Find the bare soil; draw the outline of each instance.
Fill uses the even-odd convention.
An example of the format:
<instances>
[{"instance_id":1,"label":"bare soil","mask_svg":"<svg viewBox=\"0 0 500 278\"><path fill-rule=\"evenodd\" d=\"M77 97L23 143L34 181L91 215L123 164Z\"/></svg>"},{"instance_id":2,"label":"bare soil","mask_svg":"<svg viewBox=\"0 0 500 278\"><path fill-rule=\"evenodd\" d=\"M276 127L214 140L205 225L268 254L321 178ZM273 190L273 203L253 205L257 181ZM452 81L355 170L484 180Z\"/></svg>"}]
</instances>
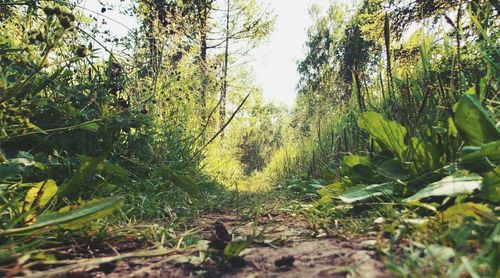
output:
<instances>
[{"instance_id":1,"label":"bare soil","mask_svg":"<svg viewBox=\"0 0 500 278\"><path fill-rule=\"evenodd\" d=\"M208 244L215 239L214 223L218 222L222 223L229 233L236 238L259 234L263 230L261 238L256 238L252 245L240 254L243 260L236 264L229 263L208 257L199 256L207 252L194 251L178 252L173 255L148 258L135 258L122 260L108 265L104 264L76 270L58 277L391 277L374 251L363 248L362 243L375 238L347 237L328 235L312 228L306 220L298 216L292 216L283 214L262 216L257 219L245 219L234 213L212 213L201 216L191 225L201 228L202 243Z\"/></svg>"}]
</instances>

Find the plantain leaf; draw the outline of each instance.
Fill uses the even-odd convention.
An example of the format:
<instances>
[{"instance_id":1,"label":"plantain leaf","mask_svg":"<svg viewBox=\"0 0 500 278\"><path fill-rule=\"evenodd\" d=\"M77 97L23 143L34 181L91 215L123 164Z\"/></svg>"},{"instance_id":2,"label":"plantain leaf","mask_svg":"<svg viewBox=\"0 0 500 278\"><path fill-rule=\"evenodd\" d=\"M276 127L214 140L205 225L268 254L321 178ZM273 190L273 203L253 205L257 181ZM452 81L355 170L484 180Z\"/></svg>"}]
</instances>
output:
<instances>
[{"instance_id":1,"label":"plantain leaf","mask_svg":"<svg viewBox=\"0 0 500 278\"><path fill-rule=\"evenodd\" d=\"M364 112L358 119L358 126L368 131L373 138L385 149L395 155L400 161L404 160L403 156L403 152L407 149L407 145L403 142L406 135L407 131L405 127L394 121L390 121L385 119L381 114L374 112Z\"/></svg>"},{"instance_id":2,"label":"plantain leaf","mask_svg":"<svg viewBox=\"0 0 500 278\"><path fill-rule=\"evenodd\" d=\"M421 172L430 171L443 167L445 160L443 156L443 152L438 149L434 144L428 142L424 142L416 137L411 137L412 155L412 160L418 167L417 169L421 171Z\"/></svg>"},{"instance_id":3,"label":"plantain leaf","mask_svg":"<svg viewBox=\"0 0 500 278\"><path fill-rule=\"evenodd\" d=\"M487 157L495 161L500 160L500 140L496 140L498 141L491 142L480 146L476 146L466 147L462 149L462 154L465 154L461 158L462 161L471 161Z\"/></svg>"},{"instance_id":4,"label":"plantain leaf","mask_svg":"<svg viewBox=\"0 0 500 278\"><path fill-rule=\"evenodd\" d=\"M405 202L412 202L417 201L424 198L434 196L448 196L452 197L456 196L460 194L470 194L475 190L480 188L482 180L482 177L476 174L465 175L455 174L457 175L448 176L439 181L433 183L429 185L412 196L403 200Z\"/></svg>"},{"instance_id":5,"label":"plantain leaf","mask_svg":"<svg viewBox=\"0 0 500 278\"><path fill-rule=\"evenodd\" d=\"M39 216L34 225L18 228L8 229L0 232L0 234L4 234L8 235L32 233L44 228L49 229L59 228L74 229L78 228L91 221L108 215L123 205L123 199L119 197L111 197L91 202L67 212L46 214Z\"/></svg>"},{"instance_id":6,"label":"plantain leaf","mask_svg":"<svg viewBox=\"0 0 500 278\"><path fill-rule=\"evenodd\" d=\"M254 239L250 237L244 240L235 240L228 243L224 249L223 253L225 258L229 259L231 258L238 257L240 253L251 245Z\"/></svg>"},{"instance_id":7,"label":"plantain leaf","mask_svg":"<svg viewBox=\"0 0 500 278\"><path fill-rule=\"evenodd\" d=\"M320 195L320 199L316 201L317 206L318 205L324 205L332 203L334 197L338 196L342 190L343 187L341 183L337 182L332 184L326 185L321 188L316 192Z\"/></svg>"},{"instance_id":8,"label":"plantain leaf","mask_svg":"<svg viewBox=\"0 0 500 278\"><path fill-rule=\"evenodd\" d=\"M403 180L403 181L409 178L410 176L410 172L406 169L403 166L400 161L394 160L386 160L379 165L376 170L378 174L386 178L393 180Z\"/></svg>"},{"instance_id":9,"label":"plantain leaf","mask_svg":"<svg viewBox=\"0 0 500 278\"><path fill-rule=\"evenodd\" d=\"M353 169L357 166L370 166L370 162L368 156L350 155L346 156L344 156L341 161L341 166L340 171L341 169L341 174L345 176L349 176L353 175Z\"/></svg>"},{"instance_id":10,"label":"plantain leaf","mask_svg":"<svg viewBox=\"0 0 500 278\"><path fill-rule=\"evenodd\" d=\"M363 183L369 183L374 182L374 178L375 174L373 170L368 166L360 164L353 166L351 173L352 173L352 177L360 181L363 181Z\"/></svg>"},{"instance_id":11,"label":"plantain leaf","mask_svg":"<svg viewBox=\"0 0 500 278\"><path fill-rule=\"evenodd\" d=\"M358 201L362 201L376 197L382 196L386 196L394 194L394 187L393 183L382 183L384 184L362 185L358 185L351 188L339 196L342 201L348 203L353 203Z\"/></svg>"},{"instance_id":12,"label":"plantain leaf","mask_svg":"<svg viewBox=\"0 0 500 278\"><path fill-rule=\"evenodd\" d=\"M50 179L49 180L37 183L33 187L29 189L25 197L23 205L23 211L26 212L30 211L30 209L35 208L37 209L44 208L55 195L58 190L57 184L54 180ZM25 222L30 222L34 220L34 214L30 214L25 217Z\"/></svg>"},{"instance_id":13,"label":"plantain leaf","mask_svg":"<svg viewBox=\"0 0 500 278\"><path fill-rule=\"evenodd\" d=\"M58 194L59 198L66 197L70 199L75 199L80 196L83 189L85 189L86 179L100 173L105 173L121 178L127 177L129 173L123 168L104 159L104 157L102 156L94 158L84 155L79 155L80 164L78 168L73 175L62 184Z\"/></svg>"},{"instance_id":14,"label":"plantain leaf","mask_svg":"<svg viewBox=\"0 0 500 278\"><path fill-rule=\"evenodd\" d=\"M443 212L442 217L443 221L448 222L458 223L462 223L464 217L474 217L478 222L482 217L482 215L491 213L491 211L486 205L470 202L465 203L456 204L448 208Z\"/></svg>"},{"instance_id":15,"label":"plantain leaf","mask_svg":"<svg viewBox=\"0 0 500 278\"><path fill-rule=\"evenodd\" d=\"M497 167L492 171L486 174L483 180L483 182L479 196L484 199L495 203L500 203L500 166L498 167Z\"/></svg>"},{"instance_id":16,"label":"plantain leaf","mask_svg":"<svg viewBox=\"0 0 500 278\"><path fill-rule=\"evenodd\" d=\"M15 159L11 159L9 160L5 163L0 163L0 180L3 179L13 177L24 172L27 167L32 167L35 163L25 158L17 158Z\"/></svg>"},{"instance_id":17,"label":"plantain leaf","mask_svg":"<svg viewBox=\"0 0 500 278\"><path fill-rule=\"evenodd\" d=\"M347 167L352 168L357 165L364 165L369 166L370 164L368 156L350 155L346 156L345 155L342 159L342 166L346 166Z\"/></svg>"},{"instance_id":18,"label":"plantain leaf","mask_svg":"<svg viewBox=\"0 0 500 278\"><path fill-rule=\"evenodd\" d=\"M465 94L461 96L461 97L455 107L455 122L458 129L469 144L476 146L495 141L500 139L500 133L486 111L478 100L476 96Z\"/></svg>"}]
</instances>

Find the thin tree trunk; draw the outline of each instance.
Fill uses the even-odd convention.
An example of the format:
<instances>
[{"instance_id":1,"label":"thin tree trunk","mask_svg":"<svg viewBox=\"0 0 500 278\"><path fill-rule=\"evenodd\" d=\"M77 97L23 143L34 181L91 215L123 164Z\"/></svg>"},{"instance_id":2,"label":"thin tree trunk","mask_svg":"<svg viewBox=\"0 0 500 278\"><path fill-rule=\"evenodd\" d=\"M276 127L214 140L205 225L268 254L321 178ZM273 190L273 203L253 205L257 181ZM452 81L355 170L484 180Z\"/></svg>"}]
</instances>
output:
<instances>
[{"instance_id":1,"label":"thin tree trunk","mask_svg":"<svg viewBox=\"0 0 500 278\"><path fill-rule=\"evenodd\" d=\"M200 41L199 40L200 48L200 65L201 77L200 94L201 116L203 122L208 126L206 111L207 102L206 99L206 92L207 88L208 78L206 71L208 70L207 67L207 20L208 16L207 12L207 4L206 0L197 0L196 3L197 3L199 23ZM203 134L202 138L205 143L205 134Z\"/></svg>"},{"instance_id":2,"label":"thin tree trunk","mask_svg":"<svg viewBox=\"0 0 500 278\"><path fill-rule=\"evenodd\" d=\"M386 68L387 80L388 84L389 98L391 98L395 99L393 95L392 72L391 60L390 45L390 26L389 15L387 14L385 15L384 26L384 38L385 42L386 58Z\"/></svg>"},{"instance_id":3,"label":"thin tree trunk","mask_svg":"<svg viewBox=\"0 0 500 278\"><path fill-rule=\"evenodd\" d=\"M229 31L230 9L230 0L227 0L226 26L225 47L223 77L223 84L221 94L220 118L220 124L221 128L224 125L225 121L226 114L227 86L228 62L229 48ZM225 134L221 134L222 138Z\"/></svg>"},{"instance_id":4,"label":"thin tree trunk","mask_svg":"<svg viewBox=\"0 0 500 278\"><path fill-rule=\"evenodd\" d=\"M356 89L357 96L360 112L362 112L366 111L365 103L364 102L364 98L362 94L362 85L360 79L359 74L356 69L353 73L354 77L355 84L354 85Z\"/></svg>"}]
</instances>

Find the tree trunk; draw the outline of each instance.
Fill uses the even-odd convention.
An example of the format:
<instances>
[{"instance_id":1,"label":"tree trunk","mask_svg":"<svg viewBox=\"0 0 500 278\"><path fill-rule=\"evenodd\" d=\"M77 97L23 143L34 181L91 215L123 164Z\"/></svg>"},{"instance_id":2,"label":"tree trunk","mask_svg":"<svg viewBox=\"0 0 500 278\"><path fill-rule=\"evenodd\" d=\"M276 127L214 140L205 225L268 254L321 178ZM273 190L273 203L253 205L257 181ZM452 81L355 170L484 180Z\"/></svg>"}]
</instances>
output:
<instances>
[{"instance_id":1,"label":"tree trunk","mask_svg":"<svg viewBox=\"0 0 500 278\"><path fill-rule=\"evenodd\" d=\"M200 48L200 66L201 78L200 95L201 115L202 121L205 122L207 121L206 108L207 101L206 100L206 94L208 79L206 72L208 70L207 65L207 27L208 13L207 0L196 0L198 10L200 41L199 40ZM205 138L203 134L203 142Z\"/></svg>"},{"instance_id":2,"label":"tree trunk","mask_svg":"<svg viewBox=\"0 0 500 278\"><path fill-rule=\"evenodd\" d=\"M227 0L226 26L225 43L224 63L223 74L223 84L221 94L220 118L220 124L221 128L224 125L225 121L226 113L227 91L227 80L228 66L229 44L229 31L230 9L230 0ZM222 137L225 134L221 134Z\"/></svg>"},{"instance_id":3,"label":"tree trunk","mask_svg":"<svg viewBox=\"0 0 500 278\"><path fill-rule=\"evenodd\" d=\"M384 24L384 36L386 56L386 70L388 86L389 98L393 99L394 100L393 92L392 75L391 56L390 47L390 28L389 15L387 14L385 15Z\"/></svg>"}]
</instances>

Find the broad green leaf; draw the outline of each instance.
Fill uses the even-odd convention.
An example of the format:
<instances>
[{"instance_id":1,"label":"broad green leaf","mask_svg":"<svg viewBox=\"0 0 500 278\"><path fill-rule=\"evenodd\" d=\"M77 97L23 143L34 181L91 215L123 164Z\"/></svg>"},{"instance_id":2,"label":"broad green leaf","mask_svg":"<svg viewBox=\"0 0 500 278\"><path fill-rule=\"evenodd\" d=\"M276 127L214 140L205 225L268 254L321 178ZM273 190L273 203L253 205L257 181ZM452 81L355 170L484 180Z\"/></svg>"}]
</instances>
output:
<instances>
[{"instance_id":1,"label":"broad green leaf","mask_svg":"<svg viewBox=\"0 0 500 278\"><path fill-rule=\"evenodd\" d=\"M358 119L358 126L368 131L373 138L378 141L379 144L388 151L395 155L400 161L404 161L402 153L408 148L404 142L404 139L406 135L407 131L405 127L394 121L390 121L385 119L381 114L374 112L364 112Z\"/></svg>"},{"instance_id":2,"label":"broad green leaf","mask_svg":"<svg viewBox=\"0 0 500 278\"><path fill-rule=\"evenodd\" d=\"M471 174L469 175L456 175L448 176L439 181L433 183L429 185L423 189L412 196L403 200L406 202L410 202L417 201L424 198L434 196L448 196L452 197L461 194L470 194L475 190L480 188L482 180L482 177L476 174Z\"/></svg>"},{"instance_id":3,"label":"broad green leaf","mask_svg":"<svg viewBox=\"0 0 500 278\"><path fill-rule=\"evenodd\" d=\"M309 186L315 189L319 189L323 187L321 184L313 183L308 184L311 185Z\"/></svg>"},{"instance_id":4,"label":"broad green leaf","mask_svg":"<svg viewBox=\"0 0 500 278\"><path fill-rule=\"evenodd\" d=\"M312 188L317 190L323 187L323 186L319 180L315 179L312 179L307 182L306 182L308 186Z\"/></svg>"},{"instance_id":5,"label":"broad green leaf","mask_svg":"<svg viewBox=\"0 0 500 278\"><path fill-rule=\"evenodd\" d=\"M337 197L341 192L343 188L342 184L338 182L336 183L330 184L322 187L322 188L317 191L320 196L320 199L316 201L316 204L320 205L324 205L332 203L334 197Z\"/></svg>"},{"instance_id":6,"label":"broad green leaf","mask_svg":"<svg viewBox=\"0 0 500 278\"><path fill-rule=\"evenodd\" d=\"M247 248L252 244L253 240L251 237L250 237L245 240L238 240L232 241L225 246L223 253L225 258L230 259L228 258L233 258L239 256L240 253Z\"/></svg>"},{"instance_id":7,"label":"broad green leaf","mask_svg":"<svg viewBox=\"0 0 500 278\"><path fill-rule=\"evenodd\" d=\"M384 184L362 185L358 185L348 189L348 190L339 196L342 201L348 203L354 203L354 202L367 200L375 197L386 196L394 194L394 187L393 183L382 183Z\"/></svg>"},{"instance_id":8,"label":"broad green leaf","mask_svg":"<svg viewBox=\"0 0 500 278\"><path fill-rule=\"evenodd\" d=\"M482 215L489 214L492 212L486 205L470 202L465 203L456 204L448 208L442 213L442 217L443 221L447 222L458 223L462 223L464 217L468 216L473 217L478 221L482 218Z\"/></svg>"},{"instance_id":9,"label":"broad green leaf","mask_svg":"<svg viewBox=\"0 0 500 278\"><path fill-rule=\"evenodd\" d=\"M481 105L481 103L477 100L476 96L463 94L455 107L455 123L457 128L469 144L476 146L495 141L500 139L500 133L486 111Z\"/></svg>"},{"instance_id":10,"label":"broad green leaf","mask_svg":"<svg viewBox=\"0 0 500 278\"><path fill-rule=\"evenodd\" d=\"M10 178L22 173L27 167L31 167L35 164L34 162L24 158L18 158L14 159L9 160L5 163L1 163L0 166L0 179Z\"/></svg>"},{"instance_id":11,"label":"broad green leaf","mask_svg":"<svg viewBox=\"0 0 500 278\"><path fill-rule=\"evenodd\" d=\"M55 181L51 179L37 183L33 187L29 189L25 197L23 205L23 211L26 212L33 208L39 209L44 208L55 195L58 189L57 185ZM25 222L31 222L35 218L34 214L30 214L25 217Z\"/></svg>"},{"instance_id":12,"label":"broad green leaf","mask_svg":"<svg viewBox=\"0 0 500 278\"><path fill-rule=\"evenodd\" d=\"M351 174L352 172L352 177L365 182L369 183L373 182L373 181L375 174L371 168L365 165L364 165L358 164L360 165L355 165L352 169Z\"/></svg>"},{"instance_id":13,"label":"broad green leaf","mask_svg":"<svg viewBox=\"0 0 500 278\"><path fill-rule=\"evenodd\" d=\"M428 142L424 142L418 138L412 136L411 140L412 150L412 161L417 165L417 169L421 172L430 171L440 168L444 165L444 159L442 156L442 152L438 150L438 148L433 144Z\"/></svg>"},{"instance_id":14,"label":"broad green leaf","mask_svg":"<svg viewBox=\"0 0 500 278\"><path fill-rule=\"evenodd\" d=\"M123 205L123 199L119 197L112 197L88 203L80 207L74 209L68 212L57 213L53 213L39 216L34 224L26 227L8 229L0 232L0 234L10 235L32 233L44 228L49 229L60 228L73 229L78 228L91 221L108 215Z\"/></svg>"},{"instance_id":15,"label":"broad green leaf","mask_svg":"<svg viewBox=\"0 0 500 278\"><path fill-rule=\"evenodd\" d=\"M349 156L344 156L341 161L341 174L345 176L351 176L352 174L352 170L355 166L360 165L362 165L369 166L370 164L369 158L367 156L351 155L347 155Z\"/></svg>"},{"instance_id":16,"label":"broad green leaf","mask_svg":"<svg viewBox=\"0 0 500 278\"><path fill-rule=\"evenodd\" d=\"M339 193L342 189L343 187L341 183L337 182L335 183L323 186L322 188L318 190L318 194L321 196L322 196L334 193Z\"/></svg>"},{"instance_id":17,"label":"broad green leaf","mask_svg":"<svg viewBox=\"0 0 500 278\"><path fill-rule=\"evenodd\" d=\"M394 180L403 180L403 181L409 178L410 176L410 172L406 169L403 166L400 161L394 160L389 160L382 162L377 168L377 173L382 176L389 179Z\"/></svg>"},{"instance_id":18,"label":"broad green leaf","mask_svg":"<svg viewBox=\"0 0 500 278\"><path fill-rule=\"evenodd\" d=\"M475 147L477 146L463 148L462 152L468 154L463 155L461 158L462 161L470 161L480 159L487 157L490 159L495 160L499 160L500 158L500 140L498 140L493 142L481 145L482 146Z\"/></svg>"},{"instance_id":19,"label":"broad green leaf","mask_svg":"<svg viewBox=\"0 0 500 278\"><path fill-rule=\"evenodd\" d=\"M479 83L479 100L482 101L484 100L486 95L486 91L488 84L490 80L490 76L489 75L482 77Z\"/></svg>"},{"instance_id":20,"label":"broad green leaf","mask_svg":"<svg viewBox=\"0 0 500 278\"><path fill-rule=\"evenodd\" d=\"M479 196L484 199L495 203L500 203L500 166L498 167L497 167L492 171L486 174L483 180L483 182Z\"/></svg>"},{"instance_id":21,"label":"broad green leaf","mask_svg":"<svg viewBox=\"0 0 500 278\"><path fill-rule=\"evenodd\" d=\"M342 165L347 167L351 168L357 165L370 165L369 159L367 156L351 155L347 155L349 156L344 156L342 159Z\"/></svg>"},{"instance_id":22,"label":"broad green leaf","mask_svg":"<svg viewBox=\"0 0 500 278\"><path fill-rule=\"evenodd\" d=\"M488 82L489 82L489 76L484 76L479 82L478 84L471 87L465 92L465 94L472 95L476 95L481 101L484 100L485 95ZM476 89L477 87L479 90L478 92Z\"/></svg>"}]
</instances>

